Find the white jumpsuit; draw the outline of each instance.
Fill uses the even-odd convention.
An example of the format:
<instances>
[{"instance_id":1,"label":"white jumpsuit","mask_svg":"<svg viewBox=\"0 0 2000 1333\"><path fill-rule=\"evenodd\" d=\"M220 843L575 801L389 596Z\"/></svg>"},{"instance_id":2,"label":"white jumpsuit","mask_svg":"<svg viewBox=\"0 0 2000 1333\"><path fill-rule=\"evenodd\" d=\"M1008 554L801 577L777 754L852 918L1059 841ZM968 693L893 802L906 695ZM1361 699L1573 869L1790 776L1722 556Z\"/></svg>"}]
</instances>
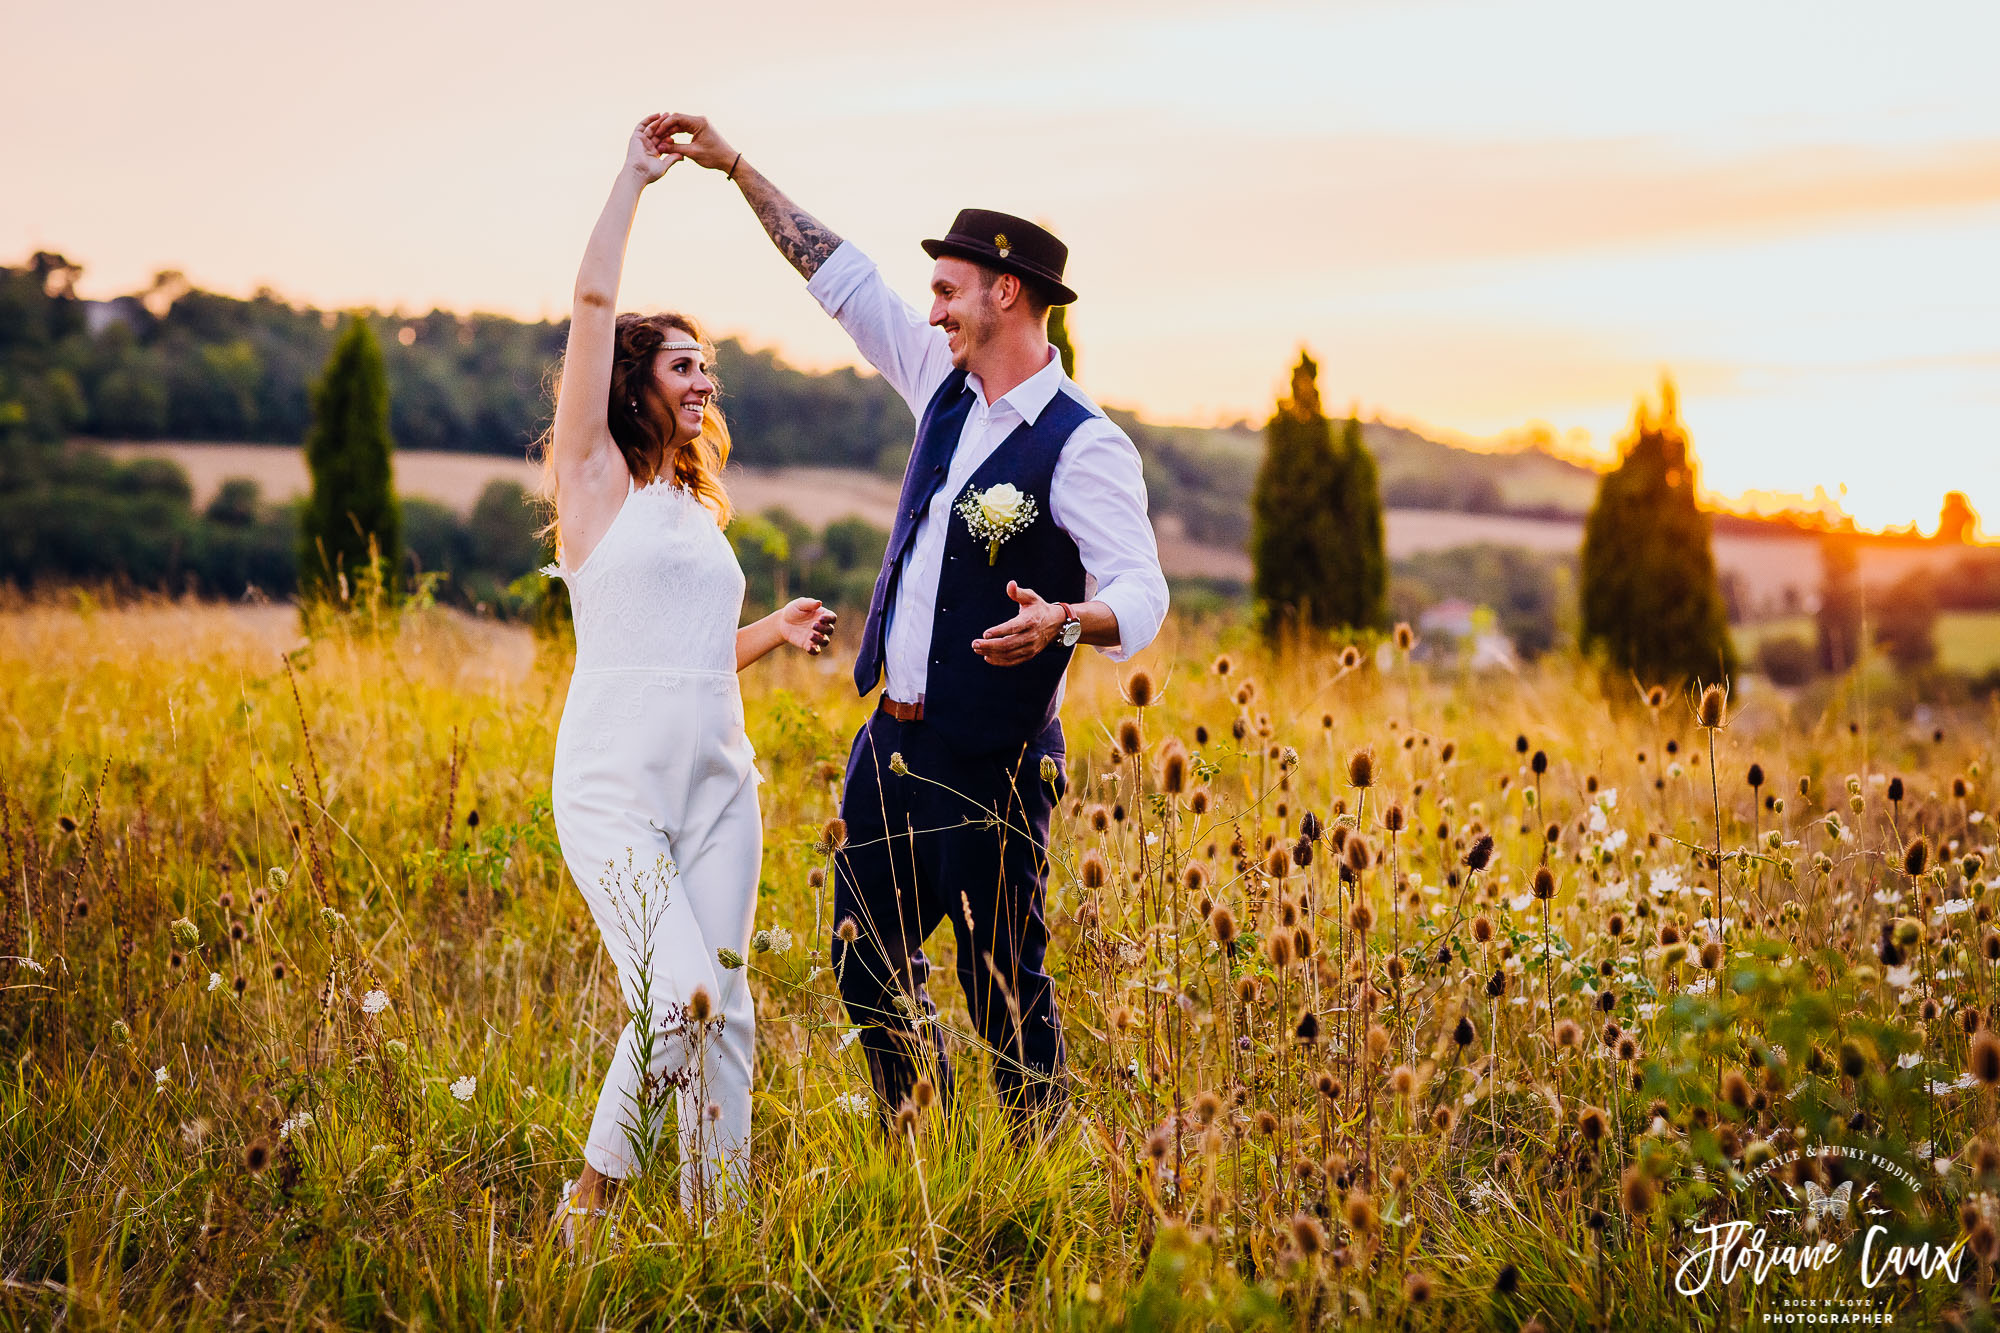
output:
<instances>
[{"instance_id":1,"label":"white jumpsuit","mask_svg":"<svg viewBox=\"0 0 2000 1333\"><path fill-rule=\"evenodd\" d=\"M631 490L604 537L575 571L550 566L569 586L576 638L576 662L555 748L552 811L565 861L597 923L634 1017L619 1038L583 1154L589 1165L611 1178L631 1176L642 1085L638 1018L643 1004L651 1010L653 1106L663 1106L664 1088L676 1088L683 1207L693 1211L702 1188L741 1195L749 1168L753 1008L745 970L720 967L719 947L747 954L760 873L761 829L754 750L747 739L735 665L735 638L745 583L731 547L710 512L689 492L664 481ZM698 988L705 989L713 1017L704 1025L687 1020Z\"/></svg>"}]
</instances>

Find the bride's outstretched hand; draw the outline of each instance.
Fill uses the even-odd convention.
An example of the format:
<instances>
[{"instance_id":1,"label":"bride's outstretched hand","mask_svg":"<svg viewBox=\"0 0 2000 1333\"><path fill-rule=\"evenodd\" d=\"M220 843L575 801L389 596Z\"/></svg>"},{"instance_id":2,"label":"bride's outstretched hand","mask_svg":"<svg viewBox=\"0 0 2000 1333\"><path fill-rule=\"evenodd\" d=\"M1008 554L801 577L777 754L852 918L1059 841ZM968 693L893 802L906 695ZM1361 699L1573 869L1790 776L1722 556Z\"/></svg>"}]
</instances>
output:
<instances>
[{"instance_id":1,"label":"bride's outstretched hand","mask_svg":"<svg viewBox=\"0 0 2000 1333\"><path fill-rule=\"evenodd\" d=\"M628 145L625 167L641 176L643 183L650 184L662 177L672 164L683 156L668 134L658 127L667 117L656 114L647 117L635 127Z\"/></svg>"},{"instance_id":2,"label":"bride's outstretched hand","mask_svg":"<svg viewBox=\"0 0 2000 1333\"><path fill-rule=\"evenodd\" d=\"M837 614L816 598L801 598L792 600L779 614L779 627L785 640L812 655L817 655L830 639L837 621Z\"/></svg>"}]
</instances>

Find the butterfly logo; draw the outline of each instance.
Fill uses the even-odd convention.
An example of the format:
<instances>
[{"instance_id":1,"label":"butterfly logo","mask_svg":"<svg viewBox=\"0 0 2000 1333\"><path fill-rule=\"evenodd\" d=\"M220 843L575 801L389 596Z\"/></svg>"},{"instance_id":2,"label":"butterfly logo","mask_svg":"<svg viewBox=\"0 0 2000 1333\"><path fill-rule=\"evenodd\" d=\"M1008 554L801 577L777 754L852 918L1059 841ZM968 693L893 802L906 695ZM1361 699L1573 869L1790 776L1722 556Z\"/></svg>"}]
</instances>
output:
<instances>
[{"instance_id":1,"label":"butterfly logo","mask_svg":"<svg viewBox=\"0 0 2000 1333\"><path fill-rule=\"evenodd\" d=\"M1867 1206L1867 1199L1876 1190L1873 1182L1856 1198L1853 1180L1845 1181L1829 1192L1816 1181L1806 1180L1802 1192L1787 1185L1783 1186L1787 1194L1800 1206L1800 1224L1808 1229L1818 1224L1846 1221L1852 1206L1861 1205L1870 1215L1880 1215L1887 1210ZM1794 1210L1783 1208L1770 1209L1773 1214L1791 1216Z\"/></svg>"}]
</instances>

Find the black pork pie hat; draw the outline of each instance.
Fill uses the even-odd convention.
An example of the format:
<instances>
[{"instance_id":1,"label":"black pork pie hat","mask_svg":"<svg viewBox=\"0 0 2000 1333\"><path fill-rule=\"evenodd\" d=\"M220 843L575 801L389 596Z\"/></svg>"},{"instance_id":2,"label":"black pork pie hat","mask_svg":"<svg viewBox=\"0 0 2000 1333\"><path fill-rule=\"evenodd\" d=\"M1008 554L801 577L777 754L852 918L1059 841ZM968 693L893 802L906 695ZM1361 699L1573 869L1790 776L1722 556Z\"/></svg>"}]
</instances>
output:
<instances>
[{"instance_id":1,"label":"black pork pie hat","mask_svg":"<svg viewBox=\"0 0 2000 1333\"><path fill-rule=\"evenodd\" d=\"M1046 229L1016 216L991 210L964 209L959 212L945 238L921 241L922 248L933 260L947 254L964 258L1030 280L1039 285L1054 304L1065 305L1077 301L1077 293L1062 281L1069 247Z\"/></svg>"}]
</instances>

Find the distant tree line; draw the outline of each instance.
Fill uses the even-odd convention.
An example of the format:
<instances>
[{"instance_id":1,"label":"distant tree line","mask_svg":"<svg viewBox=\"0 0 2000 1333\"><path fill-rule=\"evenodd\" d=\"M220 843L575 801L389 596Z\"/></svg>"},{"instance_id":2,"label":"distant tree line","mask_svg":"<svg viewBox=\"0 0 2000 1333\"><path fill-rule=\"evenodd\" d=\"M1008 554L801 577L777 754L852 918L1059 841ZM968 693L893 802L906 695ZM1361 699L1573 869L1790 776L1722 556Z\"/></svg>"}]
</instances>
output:
<instances>
[{"instance_id":1,"label":"distant tree line","mask_svg":"<svg viewBox=\"0 0 2000 1333\"><path fill-rule=\"evenodd\" d=\"M120 459L66 442L83 427L141 439L152 433L301 442L316 437L311 394L319 383L328 419L359 411L363 429L377 407L373 376L387 373L390 437L404 421L402 386L430 375L410 354L439 342L437 362L464 357L494 372L495 397L482 406L429 418L445 443L463 448L482 438L511 453L526 447L519 420L539 423L540 378L561 335L557 327L478 317L473 337L441 336L451 316L416 322L429 330L406 344L397 332L405 323L360 315L345 330L265 296L242 302L181 290L158 319L141 300L92 336L90 306L75 295L76 266L51 252L17 268L0 267L0 579L18 586L78 582L236 598L254 592L284 598L299 590L302 548L341 539L342 516L328 513L309 523L308 500L273 503L247 477L227 480L205 506L197 506L187 472L165 458ZM507 613L530 606L542 593L535 570L549 559L528 494L517 483L495 480L482 491L468 515L415 496L389 497L398 516L398 582L455 603ZM864 608L887 534L858 519L838 522L819 533L781 510L741 517L729 530L751 582L745 605L765 610L787 587ZM880 384L851 374L815 377L787 370L770 355L745 352L735 368L739 383L763 374L787 389L854 380L871 396ZM838 386L824 403L796 405L795 419L809 422L834 410ZM773 431L779 449L806 449L808 440ZM886 419L876 425L875 455L891 437ZM328 359L342 336L353 342L346 359ZM240 373L232 406L220 389ZM893 395L870 411L904 410ZM363 345L387 328L378 352ZM353 551L332 561L351 568Z\"/></svg>"}]
</instances>

